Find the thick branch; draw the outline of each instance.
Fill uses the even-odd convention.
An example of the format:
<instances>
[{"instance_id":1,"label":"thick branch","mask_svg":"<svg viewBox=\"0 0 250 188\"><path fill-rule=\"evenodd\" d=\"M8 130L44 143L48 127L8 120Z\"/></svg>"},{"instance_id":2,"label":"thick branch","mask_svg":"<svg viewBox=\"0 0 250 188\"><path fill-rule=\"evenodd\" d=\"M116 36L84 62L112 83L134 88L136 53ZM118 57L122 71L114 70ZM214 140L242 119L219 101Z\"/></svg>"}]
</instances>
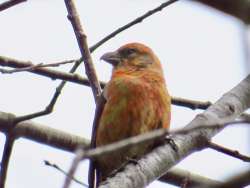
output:
<instances>
[{"instance_id":1,"label":"thick branch","mask_svg":"<svg viewBox=\"0 0 250 188\"><path fill-rule=\"evenodd\" d=\"M62 149L71 152L75 152L76 149L83 146L87 148L88 148L89 144L89 141L83 138L58 130L51 128L47 126L30 121L26 121L16 125L14 134L18 137L25 138L43 144L60 149ZM13 125L10 123L14 120L15 116L11 114L2 112L0 112L0 131L6 134L7 134L13 129ZM175 180L173 177L169 180L164 178L166 182L168 182L175 185L181 184L182 180L182 175L189 174L189 173L182 170L182 171L178 170L180 171L179 175L177 171L169 172L170 175L174 173L177 176ZM191 182L199 182L200 180L199 178L190 174L189 178Z\"/></svg>"},{"instance_id":2,"label":"thick branch","mask_svg":"<svg viewBox=\"0 0 250 188\"><path fill-rule=\"evenodd\" d=\"M245 23L250 24L250 4L249 0L194 0L196 1L212 7L224 12L240 19L245 22Z\"/></svg>"},{"instance_id":3,"label":"thick branch","mask_svg":"<svg viewBox=\"0 0 250 188\"><path fill-rule=\"evenodd\" d=\"M14 138L20 137L29 139L33 141L37 142L61 149L68 151L73 152L79 147L88 147L89 145L89 141L80 137L71 134L58 130L51 128L47 126L30 121L25 121L18 124L14 128L12 123L15 118L16 117L12 114L7 113L3 112L0 112L0 131L6 134L10 133L13 130L12 134L16 137Z\"/></svg>"},{"instance_id":4,"label":"thick branch","mask_svg":"<svg viewBox=\"0 0 250 188\"><path fill-rule=\"evenodd\" d=\"M114 177L107 180L100 188L108 188L112 187L127 188L144 187L156 179L164 174L167 170L192 153L199 150L204 148L206 144L214 135L218 133L221 129L216 128L210 127L212 128L198 129L196 130L184 135L174 135L172 138L175 143L178 147L178 151L173 150L171 146L168 145L160 146L140 160L139 160L137 165L130 164L125 168L124 172L119 173ZM185 128L188 129L196 127L203 125L215 125L220 124L222 120L225 121L232 121L237 117L245 110L250 107L250 75L245 79L238 85L230 91L221 97L216 103L212 105L203 113L196 116L194 120L189 123Z\"/></svg>"},{"instance_id":5,"label":"thick branch","mask_svg":"<svg viewBox=\"0 0 250 188\"><path fill-rule=\"evenodd\" d=\"M250 170L247 171L239 173L236 175L228 179L225 183L221 185L216 187L217 188L242 188L248 185L250 185Z\"/></svg>"}]
</instances>

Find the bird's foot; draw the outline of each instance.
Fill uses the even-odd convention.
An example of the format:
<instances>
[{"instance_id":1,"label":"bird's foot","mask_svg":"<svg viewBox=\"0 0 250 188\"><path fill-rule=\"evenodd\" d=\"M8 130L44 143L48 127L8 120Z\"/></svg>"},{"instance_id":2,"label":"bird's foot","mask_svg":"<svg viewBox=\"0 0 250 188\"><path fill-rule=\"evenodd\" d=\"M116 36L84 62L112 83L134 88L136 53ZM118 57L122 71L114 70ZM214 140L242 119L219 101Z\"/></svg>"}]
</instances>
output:
<instances>
[{"instance_id":1,"label":"bird's foot","mask_svg":"<svg viewBox=\"0 0 250 188\"><path fill-rule=\"evenodd\" d=\"M171 135L167 135L164 139L164 142L165 144L169 144L175 152L178 152L178 146L177 145L172 138L172 136Z\"/></svg>"}]
</instances>

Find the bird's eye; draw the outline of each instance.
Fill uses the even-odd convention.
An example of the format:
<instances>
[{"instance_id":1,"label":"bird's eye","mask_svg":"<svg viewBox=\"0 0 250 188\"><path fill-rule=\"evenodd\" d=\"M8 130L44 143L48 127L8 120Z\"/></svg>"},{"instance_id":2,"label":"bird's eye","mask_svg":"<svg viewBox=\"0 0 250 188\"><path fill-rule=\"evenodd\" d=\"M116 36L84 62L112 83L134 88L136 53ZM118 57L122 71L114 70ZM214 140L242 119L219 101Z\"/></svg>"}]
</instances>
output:
<instances>
[{"instance_id":1,"label":"bird's eye","mask_svg":"<svg viewBox=\"0 0 250 188\"><path fill-rule=\"evenodd\" d=\"M123 56L126 56L124 57L129 56L130 56L130 55L135 53L136 51L137 50L132 48L129 48L122 50L122 52L121 52Z\"/></svg>"}]
</instances>

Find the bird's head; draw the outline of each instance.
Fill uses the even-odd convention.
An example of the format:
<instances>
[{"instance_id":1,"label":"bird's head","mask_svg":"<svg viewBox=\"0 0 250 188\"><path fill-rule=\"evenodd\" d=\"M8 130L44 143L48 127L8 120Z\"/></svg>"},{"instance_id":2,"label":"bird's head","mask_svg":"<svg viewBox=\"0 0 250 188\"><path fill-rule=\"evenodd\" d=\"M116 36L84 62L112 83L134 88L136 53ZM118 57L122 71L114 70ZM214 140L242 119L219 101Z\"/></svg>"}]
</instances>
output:
<instances>
[{"instance_id":1,"label":"bird's head","mask_svg":"<svg viewBox=\"0 0 250 188\"><path fill-rule=\"evenodd\" d=\"M106 53L102 56L101 55L101 59L113 65L114 69L125 68L145 69L150 68L159 68L161 69L160 61L159 60L150 48L140 43L130 43L125 45L124 45L119 48L115 51Z\"/></svg>"}]
</instances>

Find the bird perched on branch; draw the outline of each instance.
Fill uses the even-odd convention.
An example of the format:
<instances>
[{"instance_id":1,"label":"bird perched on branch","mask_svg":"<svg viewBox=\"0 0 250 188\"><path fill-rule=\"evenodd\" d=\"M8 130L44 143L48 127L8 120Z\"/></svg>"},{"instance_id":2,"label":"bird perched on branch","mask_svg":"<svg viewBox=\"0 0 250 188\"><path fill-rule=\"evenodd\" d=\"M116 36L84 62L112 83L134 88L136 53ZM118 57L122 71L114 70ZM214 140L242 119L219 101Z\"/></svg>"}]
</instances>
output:
<instances>
[{"instance_id":1,"label":"bird perched on branch","mask_svg":"<svg viewBox=\"0 0 250 188\"><path fill-rule=\"evenodd\" d=\"M106 145L124 139L151 131L156 129L163 128L168 129L170 124L170 109L171 99L168 93L160 61L150 48L140 43L130 43L121 47L117 50L113 52L109 52L103 55L101 59L109 63L113 66L112 76L111 79L106 86L103 93L106 102L98 119L94 142L95 147ZM111 154L103 156L97 159L96 164L97 178L99 182L104 180L109 176L125 162L129 159L135 159L143 155L151 150L153 146L153 143L146 143L117 151L115 151Z\"/></svg>"}]
</instances>

